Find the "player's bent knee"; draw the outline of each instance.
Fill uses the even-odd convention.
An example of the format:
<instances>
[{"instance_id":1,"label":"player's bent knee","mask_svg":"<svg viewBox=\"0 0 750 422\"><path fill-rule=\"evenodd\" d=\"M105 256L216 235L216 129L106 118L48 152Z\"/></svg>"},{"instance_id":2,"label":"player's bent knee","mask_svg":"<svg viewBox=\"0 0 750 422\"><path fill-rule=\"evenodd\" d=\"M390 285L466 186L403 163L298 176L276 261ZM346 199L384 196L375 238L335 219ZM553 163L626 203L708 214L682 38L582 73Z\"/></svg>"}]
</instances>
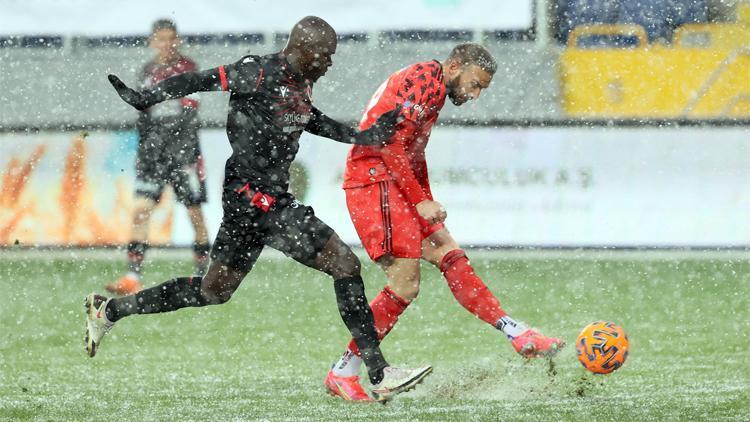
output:
<instances>
[{"instance_id":1,"label":"player's bent knee","mask_svg":"<svg viewBox=\"0 0 750 422\"><path fill-rule=\"evenodd\" d=\"M336 279L359 276L361 272L361 265L359 260L352 250L334 234L316 260L315 267Z\"/></svg>"},{"instance_id":2,"label":"player's bent knee","mask_svg":"<svg viewBox=\"0 0 750 422\"><path fill-rule=\"evenodd\" d=\"M445 245L423 253L423 259L437 267L440 267L446 256L450 253L456 250L461 250L460 248L452 245Z\"/></svg>"},{"instance_id":3,"label":"player's bent knee","mask_svg":"<svg viewBox=\"0 0 750 422\"><path fill-rule=\"evenodd\" d=\"M219 305L228 302L231 298L234 292L233 290L229 290L215 289L211 287L205 287L200 291L207 304L212 305Z\"/></svg>"},{"instance_id":4,"label":"player's bent knee","mask_svg":"<svg viewBox=\"0 0 750 422\"><path fill-rule=\"evenodd\" d=\"M396 288L392 283L391 288L392 290L401 297L409 301L416 299L420 291L419 283L403 284Z\"/></svg>"},{"instance_id":5,"label":"player's bent knee","mask_svg":"<svg viewBox=\"0 0 750 422\"><path fill-rule=\"evenodd\" d=\"M420 278L419 274L407 277L390 278L389 283L392 290L398 295L409 301L414 300L418 295L420 291Z\"/></svg>"},{"instance_id":6,"label":"player's bent knee","mask_svg":"<svg viewBox=\"0 0 750 422\"><path fill-rule=\"evenodd\" d=\"M216 305L225 303L229 301L236 290L239 286L246 273L238 270L234 270L217 263L212 263L206 275L202 280L201 287L201 294L204 298L207 304L212 305Z\"/></svg>"}]
</instances>

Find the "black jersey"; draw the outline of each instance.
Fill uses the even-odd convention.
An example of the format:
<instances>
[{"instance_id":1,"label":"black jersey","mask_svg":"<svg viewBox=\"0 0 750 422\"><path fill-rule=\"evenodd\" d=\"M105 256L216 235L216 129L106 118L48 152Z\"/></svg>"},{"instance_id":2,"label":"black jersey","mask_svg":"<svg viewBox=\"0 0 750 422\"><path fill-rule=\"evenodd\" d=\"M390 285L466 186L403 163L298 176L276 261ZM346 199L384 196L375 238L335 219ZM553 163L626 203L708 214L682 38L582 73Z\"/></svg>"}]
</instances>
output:
<instances>
[{"instance_id":1,"label":"black jersey","mask_svg":"<svg viewBox=\"0 0 750 422\"><path fill-rule=\"evenodd\" d=\"M187 72L165 79L151 88L135 91L128 87L115 75L108 76L111 83L123 100L139 110L144 110L169 99L180 98L196 92L222 90L230 92L229 109L226 126L227 133L233 152L226 164L225 175L225 187L249 186L254 190L273 195L284 193L288 190L289 168L298 151L300 134L305 131L348 144L369 145L382 145L388 142L395 132L400 111L398 107L380 116L370 128L360 131L331 119L312 105L312 83L297 72L281 53L261 57L249 55L234 63L198 72Z\"/></svg>"},{"instance_id":2,"label":"black jersey","mask_svg":"<svg viewBox=\"0 0 750 422\"><path fill-rule=\"evenodd\" d=\"M246 56L235 63L218 68L221 87L231 93L226 129L233 151L225 166L225 185L236 186L247 184L271 194L279 194L287 191L289 179L289 168L299 149L299 139L311 118L313 108L311 98L313 84L294 71L286 58L278 53L264 56Z\"/></svg>"}]
</instances>

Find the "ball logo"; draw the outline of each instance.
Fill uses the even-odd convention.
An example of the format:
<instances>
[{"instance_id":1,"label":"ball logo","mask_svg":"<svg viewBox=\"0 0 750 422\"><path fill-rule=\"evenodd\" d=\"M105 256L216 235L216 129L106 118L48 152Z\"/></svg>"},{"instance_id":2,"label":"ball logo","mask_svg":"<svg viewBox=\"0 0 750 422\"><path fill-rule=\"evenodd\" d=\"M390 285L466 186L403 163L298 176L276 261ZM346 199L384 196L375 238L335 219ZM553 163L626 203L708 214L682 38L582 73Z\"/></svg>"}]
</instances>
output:
<instances>
[{"instance_id":1,"label":"ball logo","mask_svg":"<svg viewBox=\"0 0 750 422\"><path fill-rule=\"evenodd\" d=\"M599 321L585 327L578 337L576 344L576 349L578 358L582 365L588 370L595 373L604 374L610 373L616 370L622 366L627 358L629 353L629 342L627 337L622 328L611 322Z\"/></svg>"}]
</instances>

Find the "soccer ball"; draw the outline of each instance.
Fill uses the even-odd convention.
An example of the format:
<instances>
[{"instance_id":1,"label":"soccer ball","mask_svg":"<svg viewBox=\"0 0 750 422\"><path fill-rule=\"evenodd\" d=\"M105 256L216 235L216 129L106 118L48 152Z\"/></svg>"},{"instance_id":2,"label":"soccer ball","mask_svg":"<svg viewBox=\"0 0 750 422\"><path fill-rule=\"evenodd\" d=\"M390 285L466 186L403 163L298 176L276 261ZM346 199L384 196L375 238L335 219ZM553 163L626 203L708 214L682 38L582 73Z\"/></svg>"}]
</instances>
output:
<instances>
[{"instance_id":1,"label":"soccer ball","mask_svg":"<svg viewBox=\"0 0 750 422\"><path fill-rule=\"evenodd\" d=\"M577 339L576 346L577 355L578 359L586 369L594 373L603 374L611 373L622 366L627 358L630 350L627 336L621 327L611 322L603 321L597 321L587 326L582 330Z\"/></svg>"}]
</instances>

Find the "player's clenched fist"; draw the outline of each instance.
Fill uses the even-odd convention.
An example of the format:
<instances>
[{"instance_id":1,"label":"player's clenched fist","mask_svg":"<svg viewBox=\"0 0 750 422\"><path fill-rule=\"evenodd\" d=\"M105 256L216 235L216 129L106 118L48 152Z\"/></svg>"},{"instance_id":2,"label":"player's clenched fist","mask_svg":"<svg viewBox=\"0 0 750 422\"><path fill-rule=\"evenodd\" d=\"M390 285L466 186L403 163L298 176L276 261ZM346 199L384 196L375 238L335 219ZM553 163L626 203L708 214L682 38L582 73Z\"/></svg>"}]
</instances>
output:
<instances>
[{"instance_id":1,"label":"player's clenched fist","mask_svg":"<svg viewBox=\"0 0 750 422\"><path fill-rule=\"evenodd\" d=\"M424 200L416 205L416 208L419 215L431 224L435 224L444 222L447 217L447 213L445 209L439 202L431 200Z\"/></svg>"},{"instance_id":2,"label":"player's clenched fist","mask_svg":"<svg viewBox=\"0 0 750 422\"><path fill-rule=\"evenodd\" d=\"M121 98L130 105L138 110L144 110L150 106L148 103L146 95L130 88L115 75L113 74L108 74L108 80Z\"/></svg>"}]
</instances>

